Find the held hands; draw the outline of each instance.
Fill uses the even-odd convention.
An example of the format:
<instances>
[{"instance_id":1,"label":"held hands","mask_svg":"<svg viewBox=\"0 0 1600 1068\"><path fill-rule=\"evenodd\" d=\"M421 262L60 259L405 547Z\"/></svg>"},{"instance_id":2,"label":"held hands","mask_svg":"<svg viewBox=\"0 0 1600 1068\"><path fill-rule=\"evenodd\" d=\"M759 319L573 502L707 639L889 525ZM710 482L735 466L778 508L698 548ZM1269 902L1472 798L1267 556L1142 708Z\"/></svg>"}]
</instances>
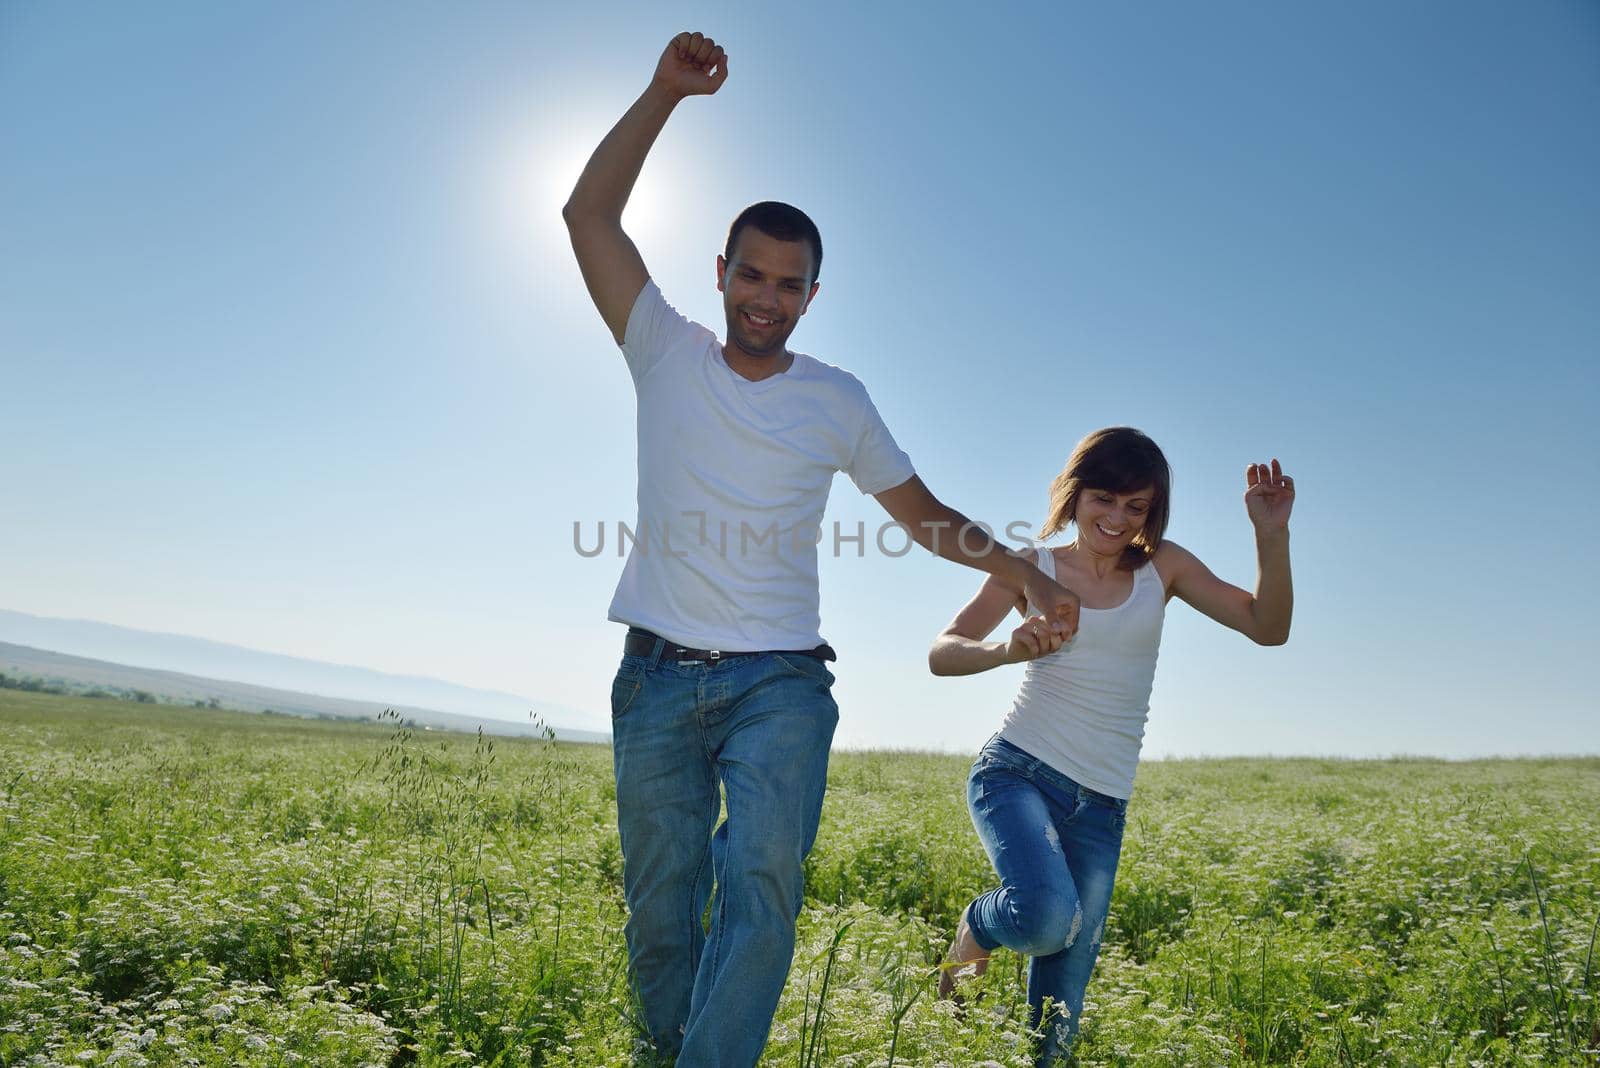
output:
<instances>
[{"instance_id":1,"label":"held hands","mask_svg":"<svg viewBox=\"0 0 1600 1068\"><path fill-rule=\"evenodd\" d=\"M1268 533L1286 530L1295 497L1294 483L1292 478L1283 474L1279 461L1274 458L1270 464L1251 464L1246 467L1247 488L1244 497L1248 515L1258 533Z\"/></svg>"},{"instance_id":2,"label":"held hands","mask_svg":"<svg viewBox=\"0 0 1600 1068\"><path fill-rule=\"evenodd\" d=\"M680 98L692 95L707 95L715 93L725 81L728 73L726 53L712 39L699 33L682 32L675 36L663 52L653 78L653 83Z\"/></svg>"},{"instance_id":3,"label":"held hands","mask_svg":"<svg viewBox=\"0 0 1600 1068\"><path fill-rule=\"evenodd\" d=\"M1027 619L1013 631L1005 651L1005 662L1009 664L1025 662L1059 650L1066 640L1057 628L1053 628L1044 616L1037 615Z\"/></svg>"},{"instance_id":4,"label":"held hands","mask_svg":"<svg viewBox=\"0 0 1600 1068\"><path fill-rule=\"evenodd\" d=\"M1035 568L1030 568L1032 574L1025 583L1023 589L1025 596L1042 610L1041 615L1037 617L1058 640L1049 651L1072 639L1078 629L1080 601L1077 595ZM1017 639L1014 633L1013 642Z\"/></svg>"}]
</instances>

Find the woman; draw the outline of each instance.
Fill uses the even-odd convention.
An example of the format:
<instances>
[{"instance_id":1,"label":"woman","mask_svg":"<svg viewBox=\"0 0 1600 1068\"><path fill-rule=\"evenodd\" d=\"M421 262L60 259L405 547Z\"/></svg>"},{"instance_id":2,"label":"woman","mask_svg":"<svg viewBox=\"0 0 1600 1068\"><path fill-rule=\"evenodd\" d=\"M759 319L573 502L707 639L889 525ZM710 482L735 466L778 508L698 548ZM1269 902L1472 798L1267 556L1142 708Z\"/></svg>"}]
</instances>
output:
<instances>
[{"instance_id":1,"label":"woman","mask_svg":"<svg viewBox=\"0 0 1600 1068\"><path fill-rule=\"evenodd\" d=\"M1171 468L1155 443L1137 429L1115 427L1096 431L1080 442L1052 487L1042 539L1073 525L1077 535L1068 546L1038 549L1039 567L1081 597L1079 630L1065 645L1036 607L992 577L934 642L928 660L935 675L965 675L1020 661L1028 663L1020 691L1001 729L985 746L971 770L967 797L975 826L1001 883L975 899L963 913L940 982L940 997L953 997L959 976L982 973L991 950L1002 945L1031 957L1028 980L1031 1027L1042 1028L1041 1064L1057 1063L1076 1035L1086 985L1101 943L1148 707L1166 602L1175 595L1210 618L1264 645L1281 645L1289 635L1292 605L1288 528L1295 488L1277 461L1247 466L1245 504L1255 531L1259 572L1254 595L1219 579L1193 554L1164 538L1170 503ZM1014 607L1025 618L1004 643L984 640Z\"/></svg>"}]
</instances>

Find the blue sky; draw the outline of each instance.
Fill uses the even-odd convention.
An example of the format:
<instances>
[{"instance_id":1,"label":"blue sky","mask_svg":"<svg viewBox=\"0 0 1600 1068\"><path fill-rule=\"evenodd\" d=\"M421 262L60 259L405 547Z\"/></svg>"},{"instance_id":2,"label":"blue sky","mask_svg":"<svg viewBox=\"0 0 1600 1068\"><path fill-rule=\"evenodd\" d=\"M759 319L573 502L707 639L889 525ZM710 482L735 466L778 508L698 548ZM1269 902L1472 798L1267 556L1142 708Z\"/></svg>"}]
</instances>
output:
<instances>
[{"instance_id":1,"label":"blue sky","mask_svg":"<svg viewBox=\"0 0 1600 1068\"><path fill-rule=\"evenodd\" d=\"M789 199L816 217L828 249L820 294L791 345L858 373L934 492L977 519L1039 522L1048 484L1081 434L1112 422L1141 426L1166 448L1177 475L1171 535L1236 583L1254 581L1253 545L1240 497L1245 463L1280 456L1301 490L1292 527L1298 613L1290 645L1266 650L1171 606L1146 754L1600 752L1590 660L1599 478L1591 432L1600 396L1600 8L1586 2L956 6L814 5L610 5L580 14L524 4L71 5L0 2L0 608L120 623L525 693L602 719L621 634L603 618L621 561L572 551L572 525L633 517L632 389L567 250L558 209L589 150L638 93L673 32L702 28L730 51L724 91L681 106L650 160L626 220L660 286L683 311L721 328L712 270L729 218L754 199ZM838 649L842 744L976 749L1008 707L1020 669L953 681L925 673L926 645L978 585L978 574L919 554L896 560L823 556L823 631ZM882 513L839 479L828 519L876 526Z\"/></svg>"}]
</instances>

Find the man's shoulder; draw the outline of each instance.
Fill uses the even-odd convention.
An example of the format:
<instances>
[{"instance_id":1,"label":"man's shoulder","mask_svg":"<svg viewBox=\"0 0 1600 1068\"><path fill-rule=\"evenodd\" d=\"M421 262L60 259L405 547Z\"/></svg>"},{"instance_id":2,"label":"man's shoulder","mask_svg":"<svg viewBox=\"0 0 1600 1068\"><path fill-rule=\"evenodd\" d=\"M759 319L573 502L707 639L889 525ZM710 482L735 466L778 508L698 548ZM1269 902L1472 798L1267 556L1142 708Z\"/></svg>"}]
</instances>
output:
<instances>
[{"instance_id":1,"label":"man's shoulder","mask_svg":"<svg viewBox=\"0 0 1600 1068\"><path fill-rule=\"evenodd\" d=\"M795 364L802 368L803 377L843 393L865 399L868 395L866 388L857 376L845 369L821 360L807 354L797 352L793 354Z\"/></svg>"},{"instance_id":2,"label":"man's shoulder","mask_svg":"<svg viewBox=\"0 0 1600 1068\"><path fill-rule=\"evenodd\" d=\"M697 348L720 343L714 330L682 313L667 299L653 279L649 279L636 299L629 321L629 332L624 342L624 349L635 346L663 352L686 347Z\"/></svg>"}]
</instances>

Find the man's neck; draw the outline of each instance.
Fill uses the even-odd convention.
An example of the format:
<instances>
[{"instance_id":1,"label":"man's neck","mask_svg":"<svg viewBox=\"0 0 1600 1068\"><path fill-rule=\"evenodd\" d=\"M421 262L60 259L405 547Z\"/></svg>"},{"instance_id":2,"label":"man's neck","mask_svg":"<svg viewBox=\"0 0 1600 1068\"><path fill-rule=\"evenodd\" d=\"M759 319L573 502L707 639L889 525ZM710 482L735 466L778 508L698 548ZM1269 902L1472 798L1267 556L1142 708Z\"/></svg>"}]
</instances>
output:
<instances>
[{"instance_id":1,"label":"man's neck","mask_svg":"<svg viewBox=\"0 0 1600 1068\"><path fill-rule=\"evenodd\" d=\"M735 343L724 343L722 347L723 358L726 365L741 377L753 382L759 382L776 375L786 373L793 364L793 354L786 350L780 354L773 356L753 356L745 352Z\"/></svg>"}]
</instances>

